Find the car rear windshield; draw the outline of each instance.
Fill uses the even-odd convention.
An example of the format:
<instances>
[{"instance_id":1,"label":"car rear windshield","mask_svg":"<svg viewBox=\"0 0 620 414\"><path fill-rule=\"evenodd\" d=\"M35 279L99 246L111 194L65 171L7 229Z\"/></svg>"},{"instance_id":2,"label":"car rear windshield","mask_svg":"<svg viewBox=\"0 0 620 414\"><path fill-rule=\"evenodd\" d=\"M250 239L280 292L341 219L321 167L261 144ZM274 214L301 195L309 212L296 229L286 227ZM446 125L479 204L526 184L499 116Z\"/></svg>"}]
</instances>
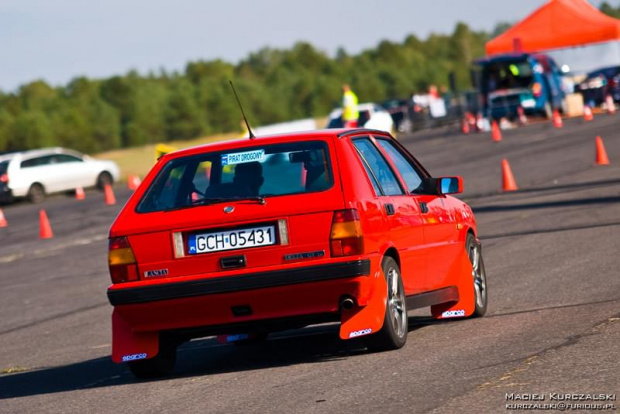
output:
<instances>
[{"instance_id":1,"label":"car rear windshield","mask_svg":"<svg viewBox=\"0 0 620 414\"><path fill-rule=\"evenodd\" d=\"M219 152L213 152L173 159L166 164L153 181L137 207L137 213L146 213L215 203L238 199L247 199L317 192L329 189L334 184L327 143L323 141L303 141L289 143L249 147Z\"/></svg>"},{"instance_id":2,"label":"car rear windshield","mask_svg":"<svg viewBox=\"0 0 620 414\"><path fill-rule=\"evenodd\" d=\"M517 61L510 61L494 62L484 66L482 82L487 92L492 92L498 90L506 89L525 88L530 86L533 80L533 72L530 63L526 60L521 60Z\"/></svg>"},{"instance_id":3,"label":"car rear windshield","mask_svg":"<svg viewBox=\"0 0 620 414\"><path fill-rule=\"evenodd\" d=\"M2 175L6 173L8 168L9 161L3 161L1 162L0 163L0 175Z\"/></svg>"}]
</instances>

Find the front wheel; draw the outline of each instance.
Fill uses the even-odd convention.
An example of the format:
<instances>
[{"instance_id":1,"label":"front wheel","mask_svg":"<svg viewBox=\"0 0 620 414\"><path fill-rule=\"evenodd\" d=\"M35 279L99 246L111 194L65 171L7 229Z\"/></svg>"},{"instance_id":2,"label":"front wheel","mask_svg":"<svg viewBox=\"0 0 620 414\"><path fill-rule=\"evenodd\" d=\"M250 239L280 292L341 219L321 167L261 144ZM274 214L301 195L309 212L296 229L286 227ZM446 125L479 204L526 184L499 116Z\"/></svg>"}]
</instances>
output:
<instances>
[{"instance_id":1,"label":"front wheel","mask_svg":"<svg viewBox=\"0 0 620 414\"><path fill-rule=\"evenodd\" d=\"M368 337L366 341L368 348L373 351L384 351L402 348L406 343L408 331L408 321L404 289L399 267L395 260L390 257L386 257L383 261L382 269L387 283L387 299L383 326L380 331Z\"/></svg>"},{"instance_id":2,"label":"front wheel","mask_svg":"<svg viewBox=\"0 0 620 414\"><path fill-rule=\"evenodd\" d=\"M472 317L481 317L486 313L487 305L487 285L486 274L480 244L476 242L475 238L471 233L467 235L466 244L466 250L470 261L472 265L472 276L474 285L475 297L475 308Z\"/></svg>"},{"instance_id":3,"label":"front wheel","mask_svg":"<svg viewBox=\"0 0 620 414\"><path fill-rule=\"evenodd\" d=\"M100 173L98 177L97 176L96 186L99 190L103 190L104 189L106 185L110 185L113 183L113 179L111 175L106 171Z\"/></svg>"},{"instance_id":4,"label":"front wheel","mask_svg":"<svg viewBox=\"0 0 620 414\"><path fill-rule=\"evenodd\" d=\"M28 191L27 196L28 200L33 203L39 203L43 201L45 199L46 195L45 191L42 185L38 183L33 183L35 184L32 184Z\"/></svg>"}]
</instances>

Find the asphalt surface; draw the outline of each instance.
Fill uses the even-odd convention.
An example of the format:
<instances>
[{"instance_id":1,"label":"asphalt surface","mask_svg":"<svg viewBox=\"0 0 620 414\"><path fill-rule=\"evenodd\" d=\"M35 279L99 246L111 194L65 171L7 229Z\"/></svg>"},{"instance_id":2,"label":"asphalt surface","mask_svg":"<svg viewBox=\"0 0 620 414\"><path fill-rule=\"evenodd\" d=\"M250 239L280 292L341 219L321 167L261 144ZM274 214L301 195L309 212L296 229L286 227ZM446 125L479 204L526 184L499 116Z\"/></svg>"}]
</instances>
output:
<instances>
[{"instance_id":1,"label":"asphalt surface","mask_svg":"<svg viewBox=\"0 0 620 414\"><path fill-rule=\"evenodd\" d=\"M84 202L58 195L37 206L24 203L2 207L10 226L0 229L0 413L84 412L139 413L145 412L274 413L379 413L500 413L512 411L505 405L533 402L518 400L536 394L548 403L620 405L619 401L557 401L559 394L620 394L620 115L599 115L588 125L580 119L566 120L563 129L555 129L547 122L504 132L502 142L493 143L489 132L465 136L454 130L438 130L400 138L434 176L463 175L466 190L462 197L473 206L478 221L489 285L489 305L487 317L436 323L425 309L411 313L408 343L401 351L369 354L360 342L340 342L334 324L277 334L262 344L243 347L217 344L212 337L182 345L174 377L150 382L136 381L123 366L110 362L110 307L105 294L109 281L106 263L108 228L130 191L116 186L117 206L105 206L101 192L87 191ZM501 159L508 159L520 190L516 192L501 193ZM38 241L38 208L47 210L55 238ZM611 164L595 167L595 136L602 136Z\"/></svg>"}]
</instances>

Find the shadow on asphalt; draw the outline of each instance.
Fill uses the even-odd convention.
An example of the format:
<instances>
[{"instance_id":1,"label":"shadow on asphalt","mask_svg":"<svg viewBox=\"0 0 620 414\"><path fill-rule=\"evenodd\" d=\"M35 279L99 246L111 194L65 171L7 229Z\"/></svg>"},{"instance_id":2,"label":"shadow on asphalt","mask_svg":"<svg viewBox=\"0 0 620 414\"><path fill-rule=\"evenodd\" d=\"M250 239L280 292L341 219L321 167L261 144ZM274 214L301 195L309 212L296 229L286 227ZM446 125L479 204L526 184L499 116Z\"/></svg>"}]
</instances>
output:
<instances>
[{"instance_id":1,"label":"shadow on asphalt","mask_svg":"<svg viewBox=\"0 0 620 414\"><path fill-rule=\"evenodd\" d=\"M620 298L596 301L582 303L563 305L543 307L524 310L515 311L502 313L488 314L484 318L492 318L510 316L522 314L533 313L543 311L562 309L573 308L578 307L593 306L601 304L605 304L617 302L620 302Z\"/></svg>"},{"instance_id":2,"label":"shadow on asphalt","mask_svg":"<svg viewBox=\"0 0 620 414\"><path fill-rule=\"evenodd\" d=\"M473 213L478 214L492 212L499 212L532 209L554 208L561 207L566 207L588 205L620 203L620 196L612 196L608 197L598 197L566 200L519 204L503 205L493 205L472 207Z\"/></svg>"},{"instance_id":3,"label":"shadow on asphalt","mask_svg":"<svg viewBox=\"0 0 620 414\"><path fill-rule=\"evenodd\" d=\"M338 337L338 325L321 325L306 328L301 330L278 333L268 340L258 344L239 346L218 344L214 338L207 338L186 343L179 348L176 368L173 376L158 381L164 381L169 379L248 371L311 363L319 363L349 358L368 352L361 338L342 342ZM103 357L63 366L45 368L28 372L0 375L0 399L14 398L57 393L86 389L110 387L141 382L133 377L122 364L114 364L109 357ZM429 325L446 323L446 321L436 321L429 317L409 317L409 333Z\"/></svg>"},{"instance_id":4,"label":"shadow on asphalt","mask_svg":"<svg viewBox=\"0 0 620 414\"><path fill-rule=\"evenodd\" d=\"M562 227L557 227L538 229L532 229L524 231L509 232L498 234L480 235L481 240L488 240L509 237L522 236L538 234L553 233L567 231L583 230L590 229L608 227L620 225L620 221L615 222L599 223L568 226Z\"/></svg>"},{"instance_id":5,"label":"shadow on asphalt","mask_svg":"<svg viewBox=\"0 0 620 414\"><path fill-rule=\"evenodd\" d=\"M620 179L609 179L605 180L600 180L577 183L542 186L536 186L529 188L520 188L519 190L509 193L501 192L499 191L483 193L475 193L470 195L466 195L462 198L468 202L468 203L474 200L500 195L500 194L504 195L508 194L513 195L532 193L559 190L567 190L566 193L583 189L594 188L598 188L620 184Z\"/></svg>"}]
</instances>

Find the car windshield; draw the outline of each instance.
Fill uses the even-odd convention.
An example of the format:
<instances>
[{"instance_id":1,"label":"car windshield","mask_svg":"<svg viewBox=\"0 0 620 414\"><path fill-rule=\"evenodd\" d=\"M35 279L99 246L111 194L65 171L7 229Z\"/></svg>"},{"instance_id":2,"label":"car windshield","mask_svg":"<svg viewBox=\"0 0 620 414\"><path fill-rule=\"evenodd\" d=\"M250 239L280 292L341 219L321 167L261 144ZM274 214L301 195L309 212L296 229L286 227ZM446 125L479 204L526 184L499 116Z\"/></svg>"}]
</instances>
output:
<instances>
[{"instance_id":1,"label":"car windshield","mask_svg":"<svg viewBox=\"0 0 620 414\"><path fill-rule=\"evenodd\" d=\"M482 78L483 84L487 92L491 92L504 89L526 88L530 86L533 80L533 74L531 65L526 59L519 61L503 61L490 63L484 67Z\"/></svg>"},{"instance_id":2,"label":"car windshield","mask_svg":"<svg viewBox=\"0 0 620 414\"><path fill-rule=\"evenodd\" d=\"M0 163L0 175L2 175L6 173L8 168L9 161L3 161L1 162Z\"/></svg>"},{"instance_id":3,"label":"car windshield","mask_svg":"<svg viewBox=\"0 0 620 414\"><path fill-rule=\"evenodd\" d=\"M333 181L327 143L322 141L304 141L281 144L255 146L220 152L211 152L174 159L168 162L153 181L137 207L137 213L144 213L211 204L239 199L263 201L265 197L278 196L323 191L332 187Z\"/></svg>"}]
</instances>

